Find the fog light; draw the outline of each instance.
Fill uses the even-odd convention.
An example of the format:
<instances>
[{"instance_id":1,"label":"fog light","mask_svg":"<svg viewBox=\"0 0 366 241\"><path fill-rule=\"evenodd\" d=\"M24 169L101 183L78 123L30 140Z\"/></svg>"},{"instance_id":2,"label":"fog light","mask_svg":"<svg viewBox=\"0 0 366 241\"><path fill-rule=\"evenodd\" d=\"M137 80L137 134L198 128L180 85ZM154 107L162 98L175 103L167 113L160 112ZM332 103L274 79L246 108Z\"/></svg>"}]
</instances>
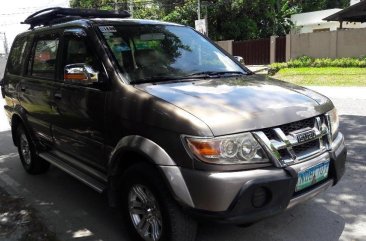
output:
<instances>
[{"instance_id":1,"label":"fog light","mask_svg":"<svg viewBox=\"0 0 366 241\"><path fill-rule=\"evenodd\" d=\"M263 187L259 187L254 190L252 197L252 203L253 207L257 208L261 208L263 207L270 202L271 198L271 194L269 190L268 189Z\"/></svg>"}]
</instances>

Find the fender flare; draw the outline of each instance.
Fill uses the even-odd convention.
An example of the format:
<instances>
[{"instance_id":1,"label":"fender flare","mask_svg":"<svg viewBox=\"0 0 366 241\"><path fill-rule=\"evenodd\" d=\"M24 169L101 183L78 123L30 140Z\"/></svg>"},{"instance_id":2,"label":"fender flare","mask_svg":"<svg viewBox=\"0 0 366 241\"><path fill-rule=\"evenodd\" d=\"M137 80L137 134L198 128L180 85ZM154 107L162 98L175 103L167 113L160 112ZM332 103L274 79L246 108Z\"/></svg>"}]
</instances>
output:
<instances>
[{"instance_id":1,"label":"fender flare","mask_svg":"<svg viewBox=\"0 0 366 241\"><path fill-rule=\"evenodd\" d=\"M21 122L21 123L24 127L26 132L31 136L31 140L34 146L36 146L35 137L35 136L31 129L27 120L26 115L23 108L19 106L17 106L13 109L10 121L12 135L13 143L15 146L17 145L16 140L16 130L13 125L13 122L15 118L19 118Z\"/></svg>"},{"instance_id":2,"label":"fender flare","mask_svg":"<svg viewBox=\"0 0 366 241\"><path fill-rule=\"evenodd\" d=\"M108 165L109 170L108 171L109 175L113 175L118 164L119 159L123 154L125 152L133 151L143 155L152 162L152 164L158 165L171 166L176 166L176 164L171 158L165 151L164 149L154 142L149 139L137 135L128 136L124 137L118 142L116 146L112 152L109 160Z\"/></svg>"},{"instance_id":3,"label":"fender flare","mask_svg":"<svg viewBox=\"0 0 366 241\"><path fill-rule=\"evenodd\" d=\"M135 135L127 136L120 140L112 152L108 164L108 179L110 183L110 187L112 192L116 190L113 177L117 176L121 170L120 166L123 159L124 153L129 153L133 152L141 155L152 164L155 165L162 175L163 178L172 192L173 196L176 200L184 205L191 207L194 207L192 199L187 186L180 169L164 149L151 140L141 136ZM115 197L109 196L114 200L115 200Z\"/></svg>"}]
</instances>

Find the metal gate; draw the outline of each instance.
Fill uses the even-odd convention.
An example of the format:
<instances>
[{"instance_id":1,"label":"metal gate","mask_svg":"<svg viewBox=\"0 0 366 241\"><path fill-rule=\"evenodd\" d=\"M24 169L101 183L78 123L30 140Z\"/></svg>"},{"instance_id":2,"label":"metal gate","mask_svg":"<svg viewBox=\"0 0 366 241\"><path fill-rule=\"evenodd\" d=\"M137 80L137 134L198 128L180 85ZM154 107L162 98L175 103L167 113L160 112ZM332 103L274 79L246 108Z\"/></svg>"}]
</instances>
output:
<instances>
[{"instance_id":1,"label":"metal gate","mask_svg":"<svg viewBox=\"0 0 366 241\"><path fill-rule=\"evenodd\" d=\"M276 51L275 62L286 62L286 36L276 37Z\"/></svg>"},{"instance_id":2,"label":"metal gate","mask_svg":"<svg viewBox=\"0 0 366 241\"><path fill-rule=\"evenodd\" d=\"M270 37L265 39L251 40L234 42L233 45L233 55L235 56L239 56L243 57L246 65L265 65L270 63Z\"/></svg>"}]
</instances>

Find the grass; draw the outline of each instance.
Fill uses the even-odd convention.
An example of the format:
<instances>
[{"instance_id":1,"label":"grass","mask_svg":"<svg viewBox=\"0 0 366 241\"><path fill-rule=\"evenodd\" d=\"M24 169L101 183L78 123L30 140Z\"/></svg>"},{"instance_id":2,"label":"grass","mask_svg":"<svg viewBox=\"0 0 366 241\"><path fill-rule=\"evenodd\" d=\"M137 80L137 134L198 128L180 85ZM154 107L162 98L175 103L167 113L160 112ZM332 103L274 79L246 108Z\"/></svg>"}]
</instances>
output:
<instances>
[{"instance_id":1,"label":"grass","mask_svg":"<svg viewBox=\"0 0 366 241\"><path fill-rule=\"evenodd\" d=\"M289 82L299 85L318 86L366 86L366 68L342 68L334 67L314 68L308 67L310 68L290 68L282 69L276 74L272 77Z\"/></svg>"}]
</instances>

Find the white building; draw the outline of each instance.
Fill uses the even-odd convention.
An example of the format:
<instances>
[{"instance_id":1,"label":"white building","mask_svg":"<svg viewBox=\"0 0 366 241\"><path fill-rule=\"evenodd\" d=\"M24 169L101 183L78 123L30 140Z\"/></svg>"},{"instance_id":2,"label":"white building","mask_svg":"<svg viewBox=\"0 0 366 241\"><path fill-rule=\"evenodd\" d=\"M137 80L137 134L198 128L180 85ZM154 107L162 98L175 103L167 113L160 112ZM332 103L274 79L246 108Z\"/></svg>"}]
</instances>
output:
<instances>
[{"instance_id":1,"label":"white building","mask_svg":"<svg viewBox=\"0 0 366 241\"><path fill-rule=\"evenodd\" d=\"M340 28L340 22L329 22L322 20L325 18L338 12L343 9L335 8L337 9L331 9L311 12L292 15L291 19L295 26L292 31L292 33L307 33L325 31L335 31ZM342 27L346 29L349 28L366 28L366 23L358 23L344 22ZM361 1L359 0L351 0L351 6Z\"/></svg>"},{"instance_id":2,"label":"white building","mask_svg":"<svg viewBox=\"0 0 366 241\"><path fill-rule=\"evenodd\" d=\"M4 53L4 32L7 39L8 50L9 49L16 35L28 29L29 25L24 24L20 24L20 22L24 21L27 17L33 13L42 9L53 7L69 7L69 0L11 0L9 1L5 0L1 0L0 17L0 55Z\"/></svg>"}]
</instances>

